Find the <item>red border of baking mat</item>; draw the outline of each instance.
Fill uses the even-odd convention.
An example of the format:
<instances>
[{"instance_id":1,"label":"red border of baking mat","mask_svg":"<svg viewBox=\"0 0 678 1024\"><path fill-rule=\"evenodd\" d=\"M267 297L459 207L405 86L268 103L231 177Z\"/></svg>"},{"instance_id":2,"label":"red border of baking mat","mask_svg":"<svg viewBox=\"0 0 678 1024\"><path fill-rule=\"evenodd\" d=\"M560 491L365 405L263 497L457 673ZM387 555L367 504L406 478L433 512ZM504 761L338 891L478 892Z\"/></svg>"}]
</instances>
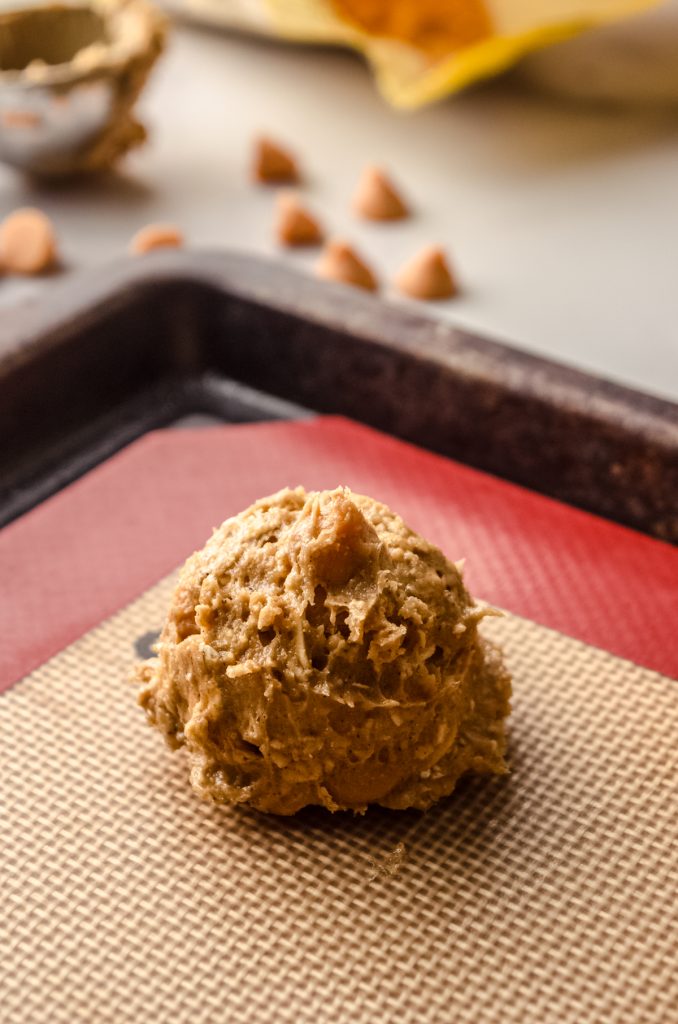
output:
<instances>
[{"instance_id":1,"label":"red border of baking mat","mask_svg":"<svg viewBox=\"0 0 678 1024\"><path fill-rule=\"evenodd\" d=\"M258 498L289 484L321 489L344 484L389 503L410 525L441 546L451 559L466 558L466 580L474 593L507 609L666 674L678 677L678 549L343 419L330 417L311 420L159 431L149 434L0 532L0 614L5 629L0 652L0 689L6 687L142 592L203 543L212 527Z\"/></svg>"}]
</instances>

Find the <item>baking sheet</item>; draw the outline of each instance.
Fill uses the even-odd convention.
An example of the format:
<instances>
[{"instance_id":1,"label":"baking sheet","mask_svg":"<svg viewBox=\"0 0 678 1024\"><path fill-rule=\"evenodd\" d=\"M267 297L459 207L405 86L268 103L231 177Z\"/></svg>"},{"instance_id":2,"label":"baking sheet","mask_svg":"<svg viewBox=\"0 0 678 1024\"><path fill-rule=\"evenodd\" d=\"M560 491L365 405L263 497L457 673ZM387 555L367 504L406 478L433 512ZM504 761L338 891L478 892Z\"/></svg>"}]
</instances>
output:
<instances>
[{"instance_id":1,"label":"baking sheet","mask_svg":"<svg viewBox=\"0 0 678 1024\"><path fill-rule=\"evenodd\" d=\"M211 413L228 422L299 417L312 411L347 416L395 436L668 541L678 541L678 421L674 405L537 358L487 338L471 335L354 289L348 302L343 286L306 277L277 265L235 253L206 253L163 250L64 281L48 302L17 310L9 323L0 327L0 439L0 523L8 523L137 438L186 414Z\"/></svg>"},{"instance_id":2,"label":"baking sheet","mask_svg":"<svg viewBox=\"0 0 678 1024\"><path fill-rule=\"evenodd\" d=\"M311 810L289 820L204 805L189 790L181 754L171 754L146 723L127 677L136 641L160 624L173 581L166 580L0 697L0 797L3 825L0 983L6 1024L158 1021L243 1024L357 1024L458 1022L462 1024L669 1024L678 1004L678 871L675 824L678 819L678 704L673 681L514 616L488 625L492 635L504 643L515 682L508 777L469 780L449 799L425 814L371 810L363 818Z\"/></svg>"}]
</instances>

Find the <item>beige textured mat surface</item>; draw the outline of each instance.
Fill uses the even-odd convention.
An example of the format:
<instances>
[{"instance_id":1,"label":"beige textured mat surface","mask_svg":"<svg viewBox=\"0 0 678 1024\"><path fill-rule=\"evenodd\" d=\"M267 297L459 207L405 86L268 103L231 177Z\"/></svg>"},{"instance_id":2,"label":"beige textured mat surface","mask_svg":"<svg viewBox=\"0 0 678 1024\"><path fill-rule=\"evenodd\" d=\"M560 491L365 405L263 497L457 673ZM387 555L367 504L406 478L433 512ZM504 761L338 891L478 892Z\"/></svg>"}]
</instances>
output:
<instances>
[{"instance_id":1,"label":"beige textured mat surface","mask_svg":"<svg viewBox=\"0 0 678 1024\"><path fill-rule=\"evenodd\" d=\"M523 1024L668 1024L678 1019L678 688L669 680L516 618L491 623L488 631L504 641L515 676L511 777L468 781L451 799L426 814L376 811L357 819L311 811L286 821L201 804L188 787L181 754L172 755L146 723L125 678L137 636L161 624L169 589L167 581L0 697L0 811L3 831L0 932L0 1018L3 1022L223 1022L245 1024L269 1022ZM408 855L394 876L388 858L402 842Z\"/></svg>"}]
</instances>

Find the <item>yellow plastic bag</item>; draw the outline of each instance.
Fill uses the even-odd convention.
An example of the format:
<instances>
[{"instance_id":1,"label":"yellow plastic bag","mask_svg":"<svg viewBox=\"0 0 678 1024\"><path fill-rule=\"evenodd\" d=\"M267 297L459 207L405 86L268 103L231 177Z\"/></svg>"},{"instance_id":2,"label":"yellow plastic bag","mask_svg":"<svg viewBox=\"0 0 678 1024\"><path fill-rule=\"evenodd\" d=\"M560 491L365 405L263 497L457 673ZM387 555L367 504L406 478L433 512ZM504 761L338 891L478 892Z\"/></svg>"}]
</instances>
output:
<instances>
[{"instance_id":1,"label":"yellow plastic bag","mask_svg":"<svg viewBox=\"0 0 678 1024\"><path fill-rule=\"evenodd\" d=\"M461 89L473 81L500 72L528 52L575 35L582 31L658 5L655 0L450 0L264 0L277 33L297 40L344 43L362 50L373 65L380 88L389 101L400 107L416 107Z\"/></svg>"}]
</instances>

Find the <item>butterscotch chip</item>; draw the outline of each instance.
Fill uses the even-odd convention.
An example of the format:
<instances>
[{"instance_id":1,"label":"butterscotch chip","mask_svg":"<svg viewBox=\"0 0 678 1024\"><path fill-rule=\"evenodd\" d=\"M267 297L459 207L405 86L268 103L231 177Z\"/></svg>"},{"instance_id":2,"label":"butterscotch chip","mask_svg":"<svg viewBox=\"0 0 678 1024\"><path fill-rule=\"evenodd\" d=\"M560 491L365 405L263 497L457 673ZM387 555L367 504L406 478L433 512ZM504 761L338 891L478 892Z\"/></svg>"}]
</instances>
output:
<instances>
[{"instance_id":1,"label":"butterscotch chip","mask_svg":"<svg viewBox=\"0 0 678 1024\"><path fill-rule=\"evenodd\" d=\"M299 201L294 195L283 194L278 197L275 230L276 236L280 244L287 246L303 246L320 244L323 239L323 232L317 220Z\"/></svg>"},{"instance_id":2,"label":"butterscotch chip","mask_svg":"<svg viewBox=\"0 0 678 1024\"><path fill-rule=\"evenodd\" d=\"M354 286L370 291L378 291L378 281L371 269L357 254L354 249L342 241L332 240L326 246L316 268L316 273L318 277Z\"/></svg>"},{"instance_id":3,"label":"butterscotch chip","mask_svg":"<svg viewBox=\"0 0 678 1024\"><path fill-rule=\"evenodd\" d=\"M353 208L358 215L364 218L372 220L393 220L405 218L409 215L409 210L393 183L384 171L378 167L369 165L365 168L359 181L352 202Z\"/></svg>"},{"instance_id":4,"label":"butterscotch chip","mask_svg":"<svg viewBox=\"0 0 678 1024\"><path fill-rule=\"evenodd\" d=\"M38 274L47 270L55 263L57 251L55 232L51 221L42 211L32 208L21 208L9 215L0 226L0 262L4 270L15 273L29 275Z\"/></svg>"},{"instance_id":5,"label":"butterscotch chip","mask_svg":"<svg viewBox=\"0 0 678 1024\"><path fill-rule=\"evenodd\" d=\"M42 123L42 117L38 114L32 111L22 110L5 110L0 115L0 119L3 125L9 128L24 128L29 129L37 127Z\"/></svg>"},{"instance_id":6,"label":"butterscotch chip","mask_svg":"<svg viewBox=\"0 0 678 1024\"><path fill-rule=\"evenodd\" d=\"M150 224L138 231L133 237L130 243L130 253L136 255L142 255L154 250L164 248L181 248L184 243L183 233L175 226L170 224Z\"/></svg>"},{"instance_id":7,"label":"butterscotch chip","mask_svg":"<svg viewBox=\"0 0 678 1024\"><path fill-rule=\"evenodd\" d=\"M423 300L447 299L457 294L458 289L444 252L439 248L431 246L422 250L402 268L395 278L395 285L402 292L412 298Z\"/></svg>"},{"instance_id":8,"label":"butterscotch chip","mask_svg":"<svg viewBox=\"0 0 678 1024\"><path fill-rule=\"evenodd\" d=\"M255 143L252 170L253 178L257 181L267 183L295 183L299 181L300 177L298 165L294 157L286 150L267 138L259 138Z\"/></svg>"}]
</instances>

